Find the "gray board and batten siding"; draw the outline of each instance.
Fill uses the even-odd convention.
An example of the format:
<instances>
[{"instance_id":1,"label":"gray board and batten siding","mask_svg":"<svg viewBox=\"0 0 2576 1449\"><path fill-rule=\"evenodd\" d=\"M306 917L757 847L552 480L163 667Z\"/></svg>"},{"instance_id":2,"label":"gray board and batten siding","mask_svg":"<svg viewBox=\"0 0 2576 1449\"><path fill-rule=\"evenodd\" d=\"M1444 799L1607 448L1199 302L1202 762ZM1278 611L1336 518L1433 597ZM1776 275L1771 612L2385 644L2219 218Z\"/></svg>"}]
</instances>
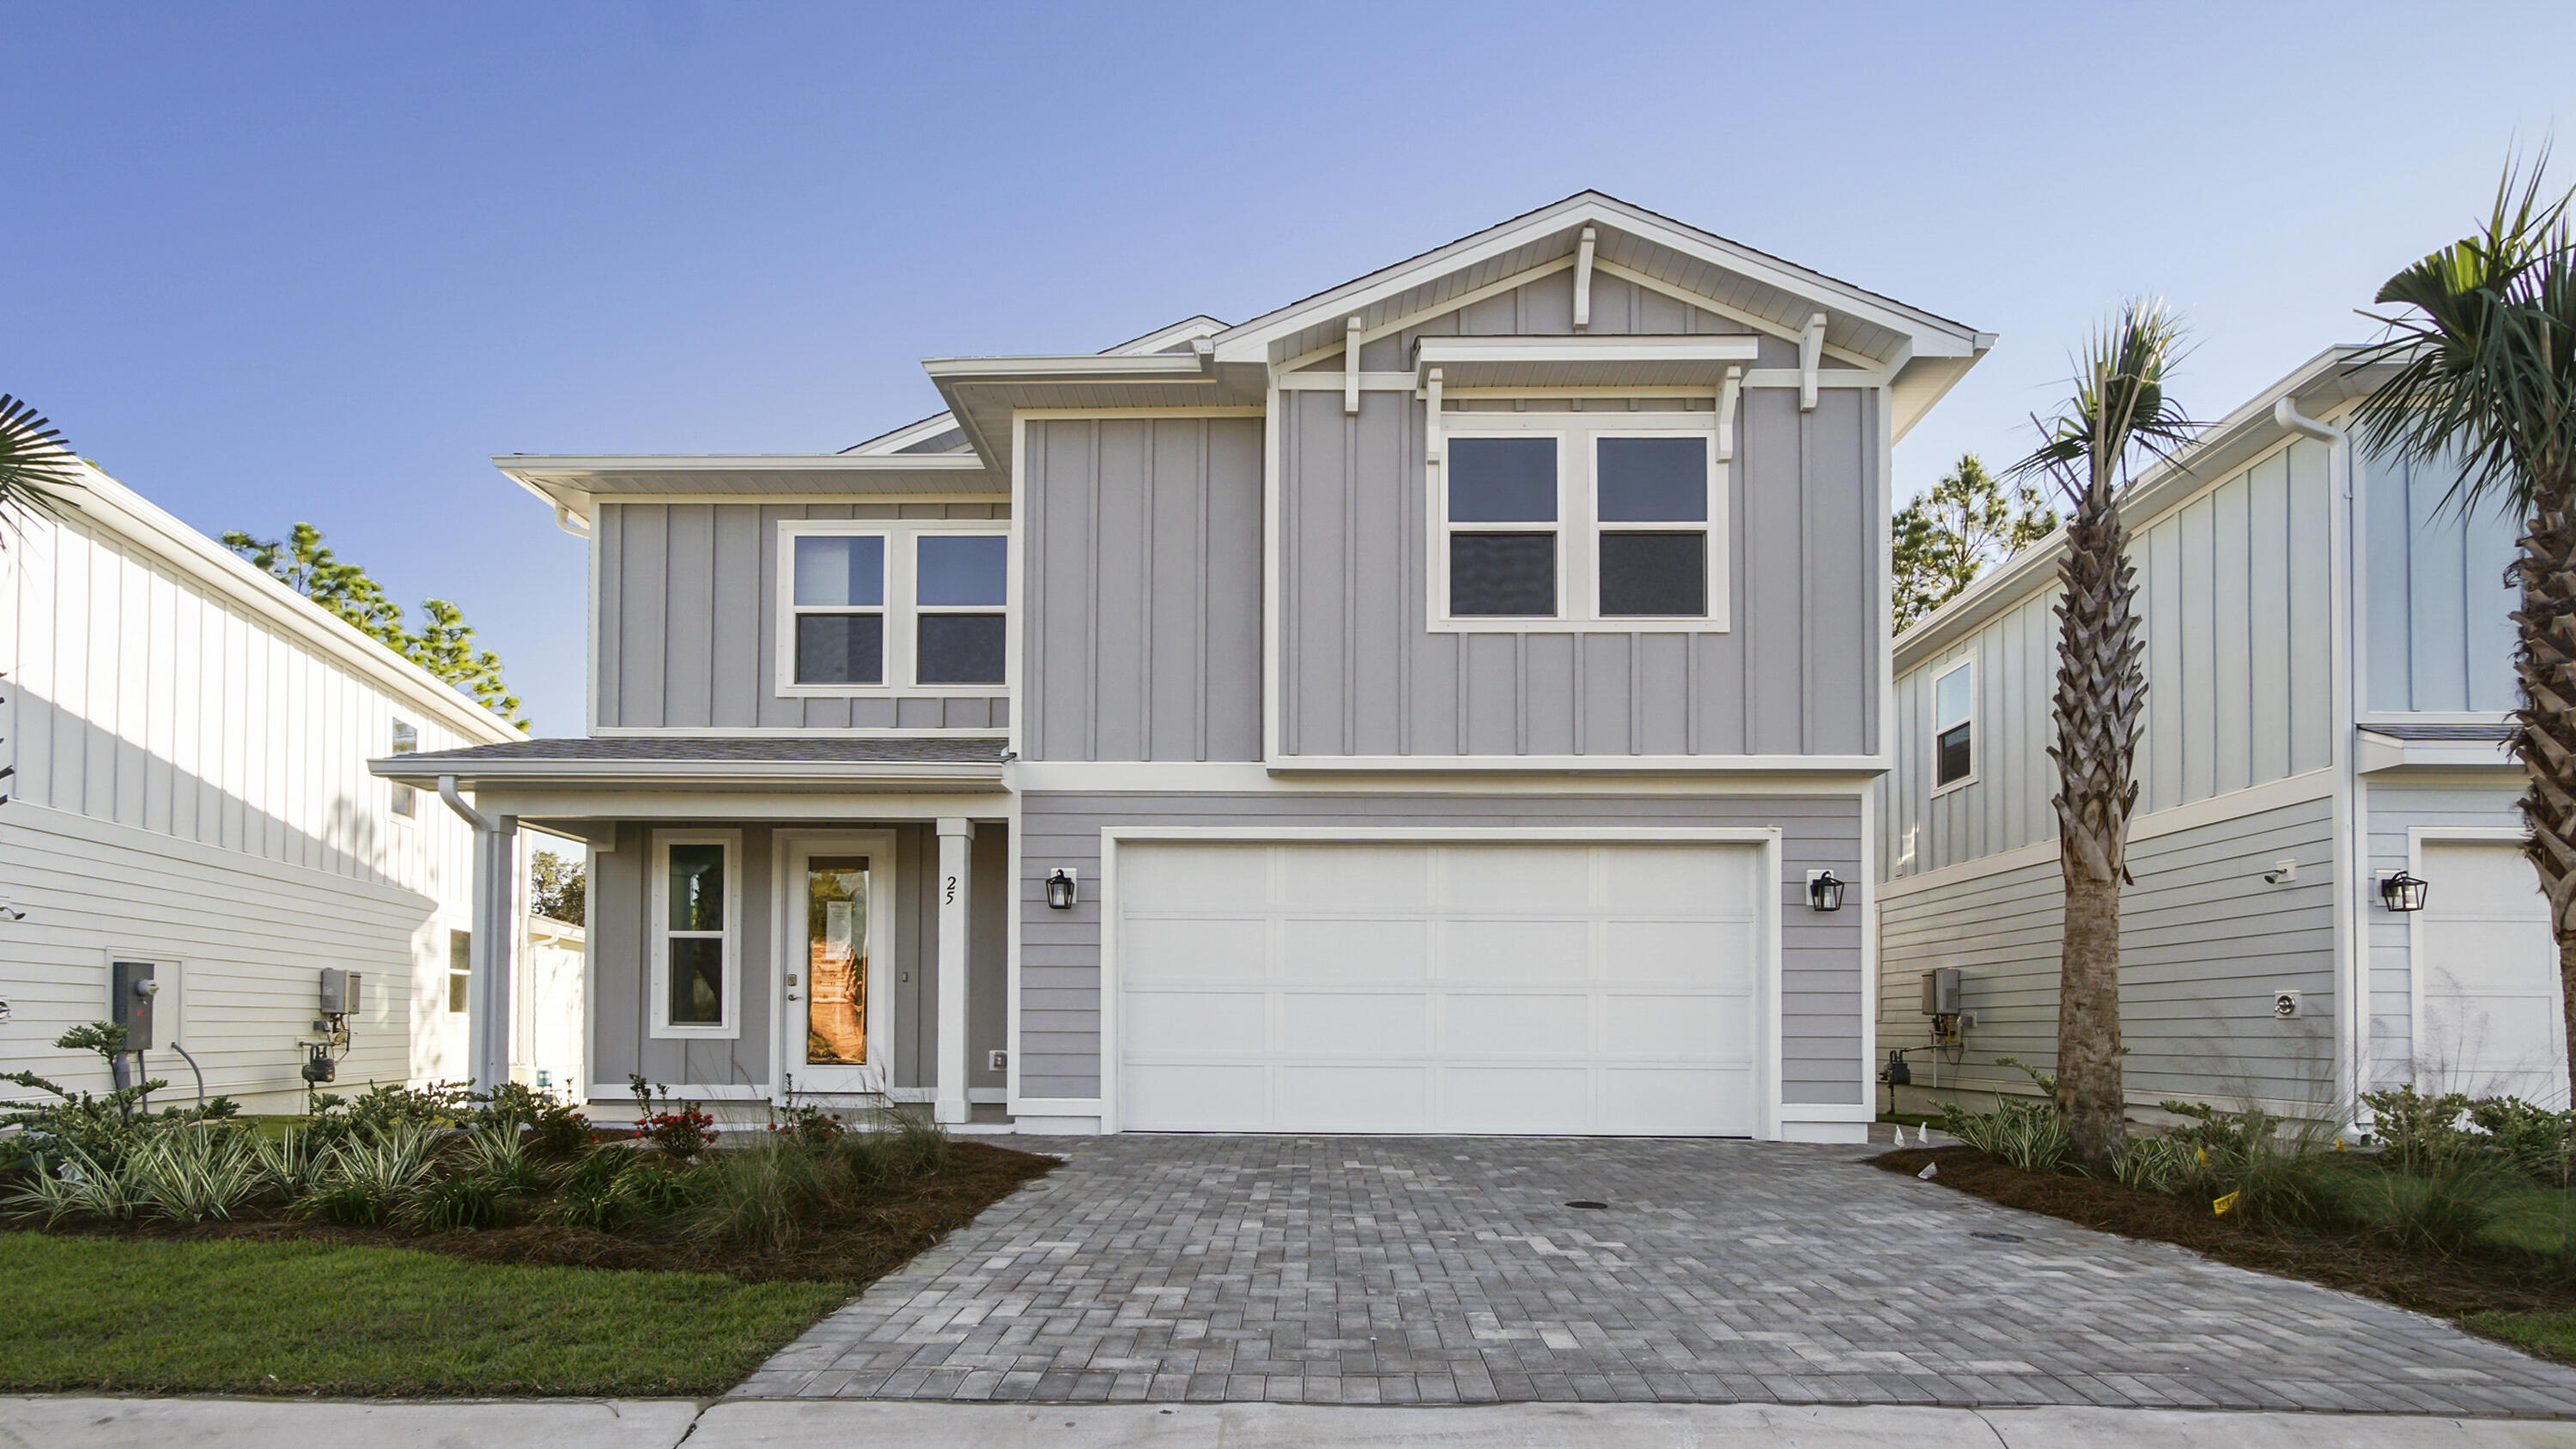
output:
<instances>
[{"instance_id":1,"label":"gray board and batten siding","mask_svg":"<svg viewBox=\"0 0 2576 1449\"><path fill-rule=\"evenodd\" d=\"M655 829L735 828L732 821L618 825L614 850L592 852L588 935L591 963L591 1081L614 1085L631 1072L673 1087L750 1087L773 1083L770 1056L773 986L781 966L775 937L774 846L777 833L862 828L889 828L896 841L893 959L870 967L895 973L885 1000L889 1021L871 1024L870 1035L890 1047L897 1089L935 1086L938 923L936 889L938 844L931 826L917 822L876 827L860 820L743 825L738 857L739 1034L732 1038L655 1038L650 1027L652 835ZM985 824L972 840L968 964L969 968L969 1088L1002 1088L1004 1075L986 1070L985 1055L1007 1045L1007 830Z\"/></svg>"},{"instance_id":2,"label":"gray board and batten siding","mask_svg":"<svg viewBox=\"0 0 2576 1449\"><path fill-rule=\"evenodd\" d=\"M1020 749L1030 760L1251 761L1261 758L1262 421L1256 417L1028 419L1019 463L1025 504L1021 679L1030 682Z\"/></svg>"},{"instance_id":3,"label":"gray board and batten siding","mask_svg":"<svg viewBox=\"0 0 2576 1449\"><path fill-rule=\"evenodd\" d=\"M778 528L785 521L874 519L979 520L1008 518L1008 504L975 502L812 504L619 503L601 499L595 510L596 727L614 729L772 728L783 729L897 728L1002 730L1009 722L1008 696L942 698L917 696L787 697L778 694L776 674Z\"/></svg>"},{"instance_id":4,"label":"gray board and batten siding","mask_svg":"<svg viewBox=\"0 0 2576 1449\"><path fill-rule=\"evenodd\" d=\"M2141 815L2328 767L2333 762L2329 459L2327 445L2304 440L2272 453L2131 535L2146 653L2146 721L2136 762ZM1923 874L2054 838L2051 699L2057 643L2054 578L1895 682L1896 749L1880 859L1890 877ZM1933 687L1938 678L1964 660L1976 661L1976 761L1973 782L1933 794Z\"/></svg>"},{"instance_id":5,"label":"gray board and batten siding","mask_svg":"<svg viewBox=\"0 0 2576 1449\"><path fill-rule=\"evenodd\" d=\"M2510 509L2488 505L2464 512L2449 496L2460 474L2456 463L2412 464L2371 455L2356 447L2363 517L2364 699L2374 712L2498 712L2515 707L2516 683L2512 666L2518 591L2505 576L2517 555L2522 523Z\"/></svg>"},{"instance_id":6,"label":"gray board and batten siding","mask_svg":"<svg viewBox=\"0 0 2576 1449\"><path fill-rule=\"evenodd\" d=\"M1868 993L1861 966L1865 911L1815 912L1805 906L1805 872L1828 868L1850 880L1861 869L1860 802L1854 795L1497 796L1457 794L1029 793L1022 797L1023 863L1016 891L1021 923L1019 1091L1031 1098L1093 1098L1101 1092L1101 900L1085 891L1071 910L1050 910L1044 901L1044 874L1056 866L1076 867L1084 881L1098 880L1103 828L1285 826L1555 828L1634 824L1643 828L1777 826L1782 832L1781 880L1776 884L1781 923L1782 1094L1792 1104L1860 1105L1869 1073L1861 1038Z\"/></svg>"},{"instance_id":7,"label":"gray board and batten siding","mask_svg":"<svg viewBox=\"0 0 2576 1449\"><path fill-rule=\"evenodd\" d=\"M2135 881L2121 893L2121 1018L2130 1099L2150 1104L2164 1097L2325 1105L2333 1103L2335 959L2332 800L2322 789L2316 798L2134 841L2128 859ZM1911 1053L1914 1086L1903 1102L1911 1109L1955 1091L2031 1093L2029 1079L1996 1059L2011 1056L2045 1067L2054 1058L2064 887L2054 857L1952 884L1891 895L1881 900L1880 1046L1923 1047L1930 1041L1920 1007L1920 972L1947 966L1962 970L1962 1008L1976 1019L1956 1051ZM2246 863L2288 857L2301 862L2295 882L2270 884ZM2273 1017L2274 991L2303 993L2296 1018Z\"/></svg>"}]
</instances>

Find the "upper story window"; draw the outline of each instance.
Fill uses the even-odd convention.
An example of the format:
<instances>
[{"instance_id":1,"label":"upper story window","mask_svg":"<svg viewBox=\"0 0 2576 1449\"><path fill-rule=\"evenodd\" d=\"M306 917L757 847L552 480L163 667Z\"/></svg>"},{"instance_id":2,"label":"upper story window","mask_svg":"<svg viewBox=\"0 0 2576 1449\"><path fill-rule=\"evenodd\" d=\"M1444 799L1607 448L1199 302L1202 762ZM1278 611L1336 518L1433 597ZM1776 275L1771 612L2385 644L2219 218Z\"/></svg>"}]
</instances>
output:
<instances>
[{"instance_id":1,"label":"upper story window","mask_svg":"<svg viewBox=\"0 0 2576 1449\"><path fill-rule=\"evenodd\" d=\"M397 755L417 752L418 737L415 726L400 720L394 720L391 726L390 754ZM409 785L394 783L391 787L391 813L398 817L411 818L417 815L417 791Z\"/></svg>"},{"instance_id":2,"label":"upper story window","mask_svg":"<svg viewBox=\"0 0 2576 1449\"><path fill-rule=\"evenodd\" d=\"M1433 628L1445 630L1723 630L1724 473L1715 463L1712 431L1704 420L1622 413L1453 414L1442 467L1434 469Z\"/></svg>"},{"instance_id":3,"label":"upper story window","mask_svg":"<svg viewBox=\"0 0 2576 1449\"><path fill-rule=\"evenodd\" d=\"M1935 790L1972 782L1975 770L1974 711L1974 661L1959 663L1935 679L1933 737Z\"/></svg>"},{"instance_id":4,"label":"upper story window","mask_svg":"<svg viewBox=\"0 0 2576 1449\"><path fill-rule=\"evenodd\" d=\"M1008 538L999 525L976 527L889 520L842 523L794 523L781 525L778 690L785 695L823 695L920 690L986 690L1007 684Z\"/></svg>"}]
</instances>

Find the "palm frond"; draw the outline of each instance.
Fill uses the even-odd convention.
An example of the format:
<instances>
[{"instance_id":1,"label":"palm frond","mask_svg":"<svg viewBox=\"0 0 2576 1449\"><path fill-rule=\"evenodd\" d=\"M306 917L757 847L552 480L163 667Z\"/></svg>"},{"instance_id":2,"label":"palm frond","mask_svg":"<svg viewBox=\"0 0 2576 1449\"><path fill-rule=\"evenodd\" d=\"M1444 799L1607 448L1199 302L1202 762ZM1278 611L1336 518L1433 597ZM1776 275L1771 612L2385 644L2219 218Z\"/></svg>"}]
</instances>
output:
<instances>
[{"instance_id":1,"label":"palm frond","mask_svg":"<svg viewBox=\"0 0 2576 1449\"><path fill-rule=\"evenodd\" d=\"M2169 460L2201 427L2184 413L2168 391L2171 376L2187 352L2186 333L2178 314L2160 300L2134 298L2098 327L2075 357L2074 388L2067 405L2053 418L2032 420L2041 437L2038 447L2009 470L2014 477L2047 476L2074 505L2096 492L2106 498L2126 484L2135 464L2147 458Z\"/></svg>"},{"instance_id":2,"label":"palm frond","mask_svg":"<svg viewBox=\"0 0 2576 1449\"><path fill-rule=\"evenodd\" d=\"M0 393L0 546L5 546L9 532L30 513L58 517L62 500L54 490L77 480L81 463L51 423L27 404L11 396Z\"/></svg>"}]
</instances>

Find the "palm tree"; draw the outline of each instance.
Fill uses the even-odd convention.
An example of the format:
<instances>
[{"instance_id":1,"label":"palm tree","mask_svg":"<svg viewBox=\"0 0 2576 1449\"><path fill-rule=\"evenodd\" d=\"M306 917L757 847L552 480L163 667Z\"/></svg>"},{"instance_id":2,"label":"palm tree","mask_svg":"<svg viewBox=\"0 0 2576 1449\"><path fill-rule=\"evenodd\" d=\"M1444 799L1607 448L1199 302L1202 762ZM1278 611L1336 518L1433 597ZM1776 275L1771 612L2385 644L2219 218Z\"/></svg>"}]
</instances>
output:
<instances>
[{"instance_id":1,"label":"palm tree","mask_svg":"<svg viewBox=\"0 0 2576 1449\"><path fill-rule=\"evenodd\" d=\"M2407 309L2383 321L2390 334L2356 358L2354 368L2393 362L2397 368L2357 409L2355 431L2375 454L2421 461L2448 459L2462 470L2444 505L2466 513L2482 507L2509 508L2526 524L2511 577L2521 587L2516 664L2521 689L2513 747L2529 774L2529 787L2520 802L2529 833L2525 846L2551 908L2571 1042L2576 1040L2576 255L2567 221L2572 194L2544 203L2545 150L2526 173L2509 163L2487 220L2476 233L2430 255L2387 280L2374 300Z\"/></svg>"},{"instance_id":2,"label":"palm tree","mask_svg":"<svg viewBox=\"0 0 2576 1449\"><path fill-rule=\"evenodd\" d=\"M8 536L30 513L54 514L60 501L53 489L76 480L80 463L54 428L28 404L0 393L0 547L5 547Z\"/></svg>"},{"instance_id":3,"label":"palm tree","mask_svg":"<svg viewBox=\"0 0 2576 1449\"><path fill-rule=\"evenodd\" d=\"M2137 461L2170 456L2194 428L2168 396L2165 384L2183 349L2180 320L2160 302L2131 301L2095 333L2078 357L2073 396L2053 419L2038 421L2041 445L2012 469L2017 476L2047 476L2073 509L2060 574L2058 673L2052 708L2059 787L2053 801L2059 828L2064 889L2056 1098L2080 1160L2092 1169L2107 1167L2126 1141L2119 1010L2120 905L2129 822L2137 794L2133 765L2145 692L2134 574L2118 504Z\"/></svg>"}]
</instances>

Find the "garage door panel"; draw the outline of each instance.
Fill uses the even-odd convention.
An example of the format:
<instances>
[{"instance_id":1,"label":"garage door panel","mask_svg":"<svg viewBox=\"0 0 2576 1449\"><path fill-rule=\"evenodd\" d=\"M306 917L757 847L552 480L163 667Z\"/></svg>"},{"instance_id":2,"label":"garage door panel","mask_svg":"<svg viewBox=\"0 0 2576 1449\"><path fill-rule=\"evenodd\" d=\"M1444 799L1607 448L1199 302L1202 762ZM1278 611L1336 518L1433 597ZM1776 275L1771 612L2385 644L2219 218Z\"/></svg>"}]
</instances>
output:
<instances>
[{"instance_id":1,"label":"garage door panel","mask_svg":"<svg viewBox=\"0 0 2576 1449\"><path fill-rule=\"evenodd\" d=\"M1140 918L1131 916L1122 923L1122 953L1128 964L1124 977L1133 986L1172 981L1260 981L1266 974L1266 922L1259 920Z\"/></svg>"},{"instance_id":2,"label":"garage door panel","mask_svg":"<svg viewBox=\"0 0 2576 1449\"><path fill-rule=\"evenodd\" d=\"M1429 856L1418 848L1339 845L1327 848L1277 848L1283 863L1281 906L1291 913L1306 910L1341 912L1394 908L1420 910L1429 904Z\"/></svg>"},{"instance_id":3,"label":"garage door panel","mask_svg":"<svg viewBox=\"0 0 2576 1449\"><path fill-rule=\"evenodd\" d=\"M1749 849L1679 849L1645 846L1613 846L1605 848L1606 904L1615 909L1667 911L1682 903L1701 903L1706 909L1747 912L1755 897L1753 873L1757 853Z\"/></svg>"},{"instance_id":4,"label":"garage door panel","mask_svg":"<svg viewBox=\"0 0 2576 1449\"><path fill-rule=\"evenodd\" d=\"M1752 1111L1752 1071L1749 1065L1737 1068L1603 1068L1598 1086L1603 1117L1629 1124L1631 1131L1677 1135L1750 1135L1756 1127Z\"/></svg>"},{"instance_id":5,"label":"garage door panel","mask_svg":"<svg viewBox=\"0 0 2576 1449\"><path fill-rule=\"evenodd\" d=\"M1174 1130L1238 1130L1244 1122L1267 1122L1272 1116L1268 1067L1256 1064L1129 1064L1125 1065L1122 1093L1132 1119Z\"/></svg>"},{"instance_id":6,"label":"garage door panel","mask_svg":"<svg viewBox=\"0 0 2576 1449\"><path fill-rule=\"evenodd\" d=\"M1269 848L1261 845L1150 844L1130 846L1122 859L1122 877L1117 886L1123 908L1138 911L1197 910L1218 902L1257 909L1267 901Z\"/></svg>"},{"instance_id":7,"label":"garage door panel","mask_svg":"<svg viewBox=\"0 0 2576 1449\"><path fill-rule=\"evenodd\" d=\"M1293 1121L1310 1130L1393 1133L1434 1131L1429 1107L1430 1070L1423 1066L1386 1066L1351 1064L1305 1064L1280 1067L1280 1093L1293 1112Z\"/></svg>"},{"instance_id":8,"label":"garage door panel","mask_svg":"<svg viewBox=\"0 0 2576 1449\"><path fill-rule=\"evenodd\" d=\"M1696 984L1731 984L1750 981L1754 950L1753 930L1749 923L1681 920L1612 920L1606 924L1605 980L1615 984L1636 985L1688 982Z\"/></svg>"},{"instance_id":9,"label":"garage door panel","mask_svg":"<svg viewBox=\"0 0 2576 1449\"><path fill-rule=\"evenodd\" d=\"M1131 992L1125 997L1127 1012L1123 1028L1134 1041L1187 1044L1190 1053L1238 1053L1256 1057L1269 1050L1267 1000L1257 991L1207 992L1157 990Z\"/></svg>"},{"instance_id":10,"label":"garage door panel","mask_svg":"<svg viewBox=\"0 0 2576 1449\"><path fill-rule=\"evenodd\" d=\"M1591 869L1589 850L1540 847L1475 847L1444 850L1442 906L1448 911L1465 914L1492 912L1551 912L1584 909L1590 901Z\"/></svg>"},{"instance_id":11,"label":"garage door panel","mask_svg":"<svg viewBox=\"0 0 2576 1449\"><path fill-rule=\"evenodd\" d=\"M2415 1065L2426 1086L2483 1095L2516 1095L2554 1107L2567 1103L2561 993L2545 898L2537 892L2536 874L2515 845L2427 842L2421 872L2434 884L2420 923L2419 991L2422 1003L2414 1040Z\"/></svg>"},{"instance_id":12,"label":"garage door panel","mask_svg":"<svg viewBox=\"0 0 2576 1449\"><path fill-rule=\"evenodd\" d=\"M1590 976L1591 928L1585 921L1518 921L1452 920L1446 923L1443 982L1581 985Z\"/></svg>"},{"instance_id":13,"label":"garage door panel","mask_svg":"<svg viewBox=\"0 0 2576 1449\"><path fill-rule=\"evenodd\" d=\"M1439 1071L1439 1130L1468 1133L1550 1133L1581 1134L1592 1130L1591 1069L1580 1067L1449 1065Z\"/></svg>"},{"instance_id":14,"label":"garage door panel","mask_svg":"<svg viewBox=\"0 0 2576 1449\"><path fill-rule=\"evenodd\" d=\"M1643 1058L1750 1061L1750 996L1703 994L1699 995L1624 995L1607 997L1603 1003L1603 1056L1610 1058Z\"/></svg>"},{"instance_id":15,"label":"garage door panel","mask_svg":"<svg viewBox=\"0 0 2576 1449\"><path fill-rule=\"evenodd\" d=\"M1290 919L1284 922L1282 976L1284 980L1344 982L1420 982L1430 975L1430 925L1421 919Z\"/></svg>"},{"instance_id":16,"label":"garage door panel","mask_svg":"<svg viewBox=\"0 0 2576 1449\"><path fill-rule=\"evenodd\" d=\"M1282 994L1279 998L1281 1029L1278 1050L1289 1056L1377 1055L1421 1058L1430 1046L1430 1000L1420 993L1306 993Z\"/></svg>"},{"instance_id":17,"label":"garage door panel","mask_svg":"<svg viewBox=\"0 0 2576 1449\"><path fill-rule=\"evenodd\" d=\"M1444 1055L1531 1057L1587 1056L1590 1050L1589 1003L1585 996L1559 993L1525 994L1458 992L1443 996L1438 1048Z\"/></svg>"}]
</instances>

